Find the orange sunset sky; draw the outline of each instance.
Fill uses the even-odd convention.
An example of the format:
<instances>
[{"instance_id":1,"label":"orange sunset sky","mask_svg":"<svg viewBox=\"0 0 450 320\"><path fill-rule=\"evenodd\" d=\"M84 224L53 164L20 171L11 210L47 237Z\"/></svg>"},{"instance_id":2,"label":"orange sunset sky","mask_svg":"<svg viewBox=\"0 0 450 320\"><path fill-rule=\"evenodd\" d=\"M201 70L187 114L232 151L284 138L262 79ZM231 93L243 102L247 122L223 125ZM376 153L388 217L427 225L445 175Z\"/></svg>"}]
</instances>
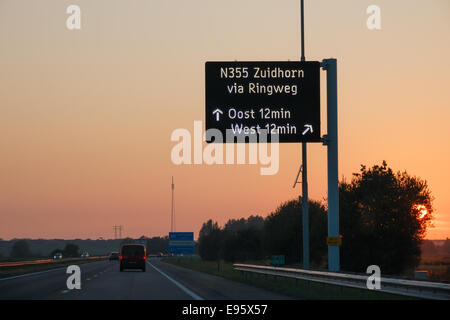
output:
<instances>
[{"instance_id":1,"label":"orange sunset sky","mask_svg":"<svg viewBox=\"0 0 450 320\"><path fill-rule=\"evenodd\" d=\"M171 132L179 127L193 131L193 121L204 120L204 63L208 61L251 60L300 60L299 0L193 0L189 1L117 0L42 0L38 1L0 0L0 238L113 238L113 225L124 225L124 237L167 235L170 227L171 175L175 177L176 230L198 232L203 222L211 218L222 224L229 219L258 214L266 217L282 202L298 197L301 187L291 188L301 160L301 144L280 145L280 171L274 176L260 176L260 165L173 165L170 155L175 142L170 141ZM434 197L434 227L427 231L427 239L442 239L450 236L450 0L305 0L306 60L338 59L339 128L339 176L348 178L364 164L370 166L386 160L389 166L426 179ZM308 147L310 199L326 199L326 147L311 143ZM81 7L81 30L66 29L66 9L72 3ZM371 3L381 7L381 30L368 30L366 9ZM322 134L326 134L325 72L321 72L322 92Z\"/></svg>"}]
</instances>

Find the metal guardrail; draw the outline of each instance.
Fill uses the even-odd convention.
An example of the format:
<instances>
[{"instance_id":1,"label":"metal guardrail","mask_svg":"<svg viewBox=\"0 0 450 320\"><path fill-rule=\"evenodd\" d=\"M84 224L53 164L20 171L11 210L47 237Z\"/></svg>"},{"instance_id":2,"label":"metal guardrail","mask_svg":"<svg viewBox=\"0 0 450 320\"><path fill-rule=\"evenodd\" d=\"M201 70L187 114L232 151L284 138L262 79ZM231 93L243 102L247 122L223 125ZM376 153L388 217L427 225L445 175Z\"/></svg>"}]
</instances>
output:
<instances>
[{"instance_id":1,"label":"metal guardrail","mask_svg":"<svg viewBox=\"0 0 450 320\"><path fill-rule=\"evenodd\" d=\"M240 271L291 278L328 284L339 286L343 286L369 290L366 285L369 275L362 275L309 270L289 268L242 264L234 264L233 268ZM425 299L450 300L450 284L434 282L381 277L381 289L377 290L382 292Z\"/></svg>"}]
</instances>

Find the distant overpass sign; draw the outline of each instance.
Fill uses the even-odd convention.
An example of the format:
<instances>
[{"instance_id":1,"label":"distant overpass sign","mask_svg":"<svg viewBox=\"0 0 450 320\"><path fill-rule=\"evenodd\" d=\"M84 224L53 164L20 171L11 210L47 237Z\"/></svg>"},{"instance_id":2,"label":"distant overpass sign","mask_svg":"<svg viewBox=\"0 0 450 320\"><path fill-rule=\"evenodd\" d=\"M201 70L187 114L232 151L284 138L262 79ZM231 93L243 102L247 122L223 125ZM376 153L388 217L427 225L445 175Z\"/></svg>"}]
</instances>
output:
<instances>
[{"instance_id":1,"label":"distant overpass sign","mask_svg":"<svg viewBox=\"0 0 450 320\"><path fill-rule=\"evenodd\" d=\"M267 134L279 134L279 142L321 142L320 113L320 63L316 61L300 62L255 62L205 62L206 129L216 129L220 131L225 142L258 142L265 128ZM243 141L226 141L227 130L246 139ZM207 131L207 142L217 142L214 138L210 137Z\"/></svg>"},{"instance_id":2,"label":"distant overpass sign","mask_svg":"<svg viewBox=\"0 0 450 320\"><path fill-rule=\"evenodd\" d=\"M194 254L194 236L193 232L170 232L169 235L169 254Z\"/></svg>"}]
</instances>

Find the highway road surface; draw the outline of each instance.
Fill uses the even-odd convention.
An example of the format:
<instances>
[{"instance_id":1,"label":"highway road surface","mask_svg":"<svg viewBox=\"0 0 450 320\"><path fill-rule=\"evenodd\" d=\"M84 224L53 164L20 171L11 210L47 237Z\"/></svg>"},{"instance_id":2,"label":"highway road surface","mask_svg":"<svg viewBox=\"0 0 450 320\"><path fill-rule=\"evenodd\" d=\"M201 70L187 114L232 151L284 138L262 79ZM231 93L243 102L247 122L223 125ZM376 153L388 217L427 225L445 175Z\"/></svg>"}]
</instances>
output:
<instances>
[{"instance_id":1,"label":"highway road surface","mask_svg":"<svg viewBox=\"0 0 450 320\"><path fill-rule=\"evenodd\" d=\"M277 300L281 299L286 300L291 298L254 287L214 276L190 270L162 262L156 258L147 261L147 271L143 272L139 270L127 270L119 273L119 261L102 261L83 264L79 265L81 269L81 289L67 290L66 281L69 276L66 272L66 267L62 268L18 276L0 279L0 299L24 299L89 300L93 299L108 300L116 299L123 300L155 300Z\"/></svg>"}]
</instances>

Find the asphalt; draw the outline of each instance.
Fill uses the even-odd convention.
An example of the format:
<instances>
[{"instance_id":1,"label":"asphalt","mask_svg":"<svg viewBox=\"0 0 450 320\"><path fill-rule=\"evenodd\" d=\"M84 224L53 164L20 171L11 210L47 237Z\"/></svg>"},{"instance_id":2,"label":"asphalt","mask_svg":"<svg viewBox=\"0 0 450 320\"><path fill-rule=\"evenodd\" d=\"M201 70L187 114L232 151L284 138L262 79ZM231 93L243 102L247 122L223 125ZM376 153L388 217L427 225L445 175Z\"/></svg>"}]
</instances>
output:
<instances>
[{"instance_id":1,"label":"asphalt","mask_svg":"<svg viewBox=\"0 0 450 320\"><path fill-rule=\"evenodd\" d=\"M81 289L68 290L66 283L69 276L66 272L66 268L57 269L15 277L0 279L0 299L14 300L18 299L37 300L43 299L58 300L198 300L286 300L291 298L261 289L215 276L202 273L183 268L159 261L159 259L149 259L146 272L138 270L127 270L119 272L119 261L102 261L83 264L79 265L81 272Z\"/></svg>"}]
</instances>

